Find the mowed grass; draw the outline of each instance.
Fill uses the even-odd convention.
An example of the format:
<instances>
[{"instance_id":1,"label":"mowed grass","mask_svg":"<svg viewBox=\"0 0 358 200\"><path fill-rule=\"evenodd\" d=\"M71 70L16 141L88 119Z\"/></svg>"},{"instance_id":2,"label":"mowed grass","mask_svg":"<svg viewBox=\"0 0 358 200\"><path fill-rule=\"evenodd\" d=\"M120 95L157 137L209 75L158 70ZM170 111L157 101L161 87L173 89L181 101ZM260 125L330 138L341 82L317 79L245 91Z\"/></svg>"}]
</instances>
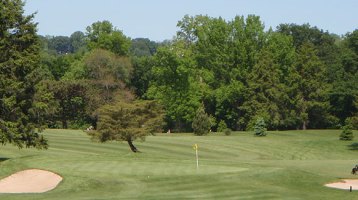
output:
<instances>
[{"instance_id":1,"label":"mowed grass","mask_svg":"<svg viewBox=\"0 0 358 200\"><path fill-rule=\"evenodd\" d=\"M131 153L127 143L113 142L103 144L91 142L89 137L81 130L46 130L44 133L50 144L49 150L24 149L20 150L10 145L0 147L0 178L5 177L17 171L32 168L49 170L60 174L64 179L56 189L42 194L0 194L0 200L15 199L115 199L254 199L315 199L335 199L358 199L358 191L339 190L323 187L325 183L337 181L343 178L356 178L349 173L351 169L358 161L358 139L351 141L338 141L339 130L318 130L269 132L268 137L254 137L250 132L235 132L230 136L214 133L207 136L194 136L190 134L162 134L147 137L146 142L135 142L141 153ZM196 170L195 152L192 146L196 142L199 146L200 169ZM354 131L355 137L358 138L358 133Z\"/></svg>"}]
</instances>

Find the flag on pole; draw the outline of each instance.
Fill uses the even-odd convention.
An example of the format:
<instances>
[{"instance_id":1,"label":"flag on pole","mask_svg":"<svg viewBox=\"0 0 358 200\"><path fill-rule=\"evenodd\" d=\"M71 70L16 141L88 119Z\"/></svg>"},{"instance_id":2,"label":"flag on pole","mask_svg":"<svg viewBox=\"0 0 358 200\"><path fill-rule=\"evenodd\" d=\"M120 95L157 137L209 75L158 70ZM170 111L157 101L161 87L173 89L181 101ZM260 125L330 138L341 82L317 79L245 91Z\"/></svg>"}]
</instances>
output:
<instances>
[{"instance_id":1,"label":"flag on pole","mask_svg":"<svg viewBox=\"0 0 358 200\"><path fill-rule=\"evenodd\" d=\"M194 144L193 147L194 150L198 150L198 145L196 144Z\"/></svg>"},{"instance_id":2,"label":"flag on pole","mask_svg":"<svg viewBox=\"0 0 358 200\"><path fill-rule=\"evenodd\" d=\"M199 163L198 150L198 146L199 145L195 144L193 146L194 151L195 149L196 155L196 166L198 170L199 167Z\"/></svg>"}]
</instances>

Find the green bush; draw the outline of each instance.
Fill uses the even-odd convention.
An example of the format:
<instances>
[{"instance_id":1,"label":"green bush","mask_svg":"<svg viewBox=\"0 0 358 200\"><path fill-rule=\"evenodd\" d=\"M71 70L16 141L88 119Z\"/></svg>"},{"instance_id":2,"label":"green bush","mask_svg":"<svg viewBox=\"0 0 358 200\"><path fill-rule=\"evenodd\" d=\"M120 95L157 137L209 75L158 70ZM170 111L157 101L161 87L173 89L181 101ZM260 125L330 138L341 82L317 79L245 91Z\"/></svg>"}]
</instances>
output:
<instances>
[{"instance_id":1,"label":"green bush","mask_svg":"<svg viewBox=\"0 0 358 200\"><path fill-rule=\"evenodd\" d=\"M226 136L227 136L231 135L232 131L230 128L227 128L223 131Z\"/></svg>"},{"instance_id":2,"label":"green bush","mask_svg":"<svg viewBox=\"0 0 358 200\"><path fill-rule=\"evenodd\" d=\"M261 117L257 119L255 124L254 127L254 132L256 136L265 136L267 135L266 130L267 132L266 125L266 124L263 118Z\"/></svg>"},{"instance_id":3,"label":"green bush","mask_svg":"<svg viewBox=\"0 0 358 200\"><path fill-rule=\"evenodd\" d=\"M358 116L355 116L347 118L345 122L350 125L351 129L358 130Z\"/></svg>"},{"instance_id":4,"label":"green bush","mask_svg":"<svg viewBox=\"0 0 358 200\"><path fill-rule=\"evenodd\" d=\"M346 125L342 127L342 133L340 135L340 140L343 140L348 141L353 140L354 136L353 135L353 130L352 132L351 127L350 125Z\"/></svg>"},{"instance_id":5,"label":"green bush","mask_svg":"<svg viewBox=\"0 0 358 200\"><path fill-rule=\"evenodd\" d=\"M91 127L91 124L83 120L74 120L72 121L68 121L68 128L71 129L79 129L83 130L89 127L90 125Z\"/></svg>"},{"instance_id":6,"label":"green bush","mask_svg":"<svg viewBox=\"0 0 358 200\"><path fill-rule=\"evenodd\" d=\"M211 123L210 118L205 112L203 107L200 107L197 111L192 123L192 127L195 135L204 135L208 134L209 131L211 127Z\"/></svg>"},{"instance_id":7,"label":"green bush","mask_svg":"<svg viewBox=\"0 0 358 200\"><path fill-rule=\"evenodd\" d=\"M210 131L211 133L211 128L215 126L216 124L216 118L214 116L210 115L209 114L210 127Z\"/></svg>"},{"instance_id":8,"label":"green bush","mask_svg":"<svg viewBox=\"0 0 358 200\"><path fill-rule=\"evenodd\" d=\"M221 120L218 125L218 127L217 131L219 132L223 132L227 129L227 125L226 125L225 121Z\"/></svg>"}]
</instances>

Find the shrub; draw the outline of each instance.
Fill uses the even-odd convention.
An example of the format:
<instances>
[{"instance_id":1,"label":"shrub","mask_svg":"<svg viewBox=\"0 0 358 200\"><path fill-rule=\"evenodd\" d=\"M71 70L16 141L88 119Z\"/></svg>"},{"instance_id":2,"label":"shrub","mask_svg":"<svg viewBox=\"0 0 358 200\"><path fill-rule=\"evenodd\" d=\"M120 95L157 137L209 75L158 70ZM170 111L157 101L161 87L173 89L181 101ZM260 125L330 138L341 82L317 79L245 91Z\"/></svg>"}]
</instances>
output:
<instances>
[{"instance_id":1,"label":"shrub","mask_svg":"<svg viewBox=\"0 0 358 200\"><path fill-rule=\"evenodd\" d=\"M255 124L254 127L254 132L256 136L266 136L267 133L266 132L267 128L266 130L266 124L263 118L261 117L257 119Z\"/></svg>"},{"instance_id":2,"label":"shrub","mask_svg":"<svg viewBox=\"0 0 358 200\"><path fill-rule=\"evenodd\" d=\"M219 132L223 132L227 129L227 125L226 125L225 121L221 120L218 125L218 127L217 131Z\"/></svg>"},{"instance_id":3,"label":"shrub","mask_svg":"<svg viewBox=\"0 0 358 200\"><path fill-rule=\"evenodd\" d=\"M231 135L232 131L230 128L227 128L223 131L226 136L227 136Z\"/></svg>"},{"instance_id":4,"label":"shrub","mask_svg":"<svg viewBox=\"0 0 358 200\"><path fill-rule=\"evenodd\" d=\"M216 124L216 118L214 116L210 115L209 114L210 127L210 131L211 133L211 128L215 126Z\"/></svg>"},{"instance_id":5,"label":"shrub","mask_svg":"<svg viewBox=\"0 0 358 200\"><path fill-rule=\"evenodd\" d=\"M352 132L351 127L350 125L346 125L342 127L342 133L340 135L340 140L344 140L346 141L353 140L354 136L353 135L353 130Z\"/></svg>"},{"instance_id":6,"label":"shrub","mask_svg":"<svg viewBox=\"0 0 358 200\"><path fill-rule=\"evenodd\" d=\"M358 116L355 116L347 118L345 122L350 125L351 129L358 130Z\"/></svg>"},{"instance_id":7,"label":"shrub","mask_svg":"<svg viewBox=\"0 0 358 200\"><path fill-rule=\"evenodd\" d=\"M210 130L211 124L210 118L205 112L203 107L200 107L197 111L192 123L192 127L195 135L203 135L208 134L209 130Z\"/></svg>"}]
</instances>

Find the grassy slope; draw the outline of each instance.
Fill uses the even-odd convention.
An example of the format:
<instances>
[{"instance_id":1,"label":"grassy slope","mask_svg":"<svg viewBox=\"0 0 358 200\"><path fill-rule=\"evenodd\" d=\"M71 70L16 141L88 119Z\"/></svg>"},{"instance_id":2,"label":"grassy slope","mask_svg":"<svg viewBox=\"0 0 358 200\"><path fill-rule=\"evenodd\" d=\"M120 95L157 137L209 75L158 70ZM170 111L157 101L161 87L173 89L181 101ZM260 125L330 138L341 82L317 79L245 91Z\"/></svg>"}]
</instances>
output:
<instances>
[{"instance_id":1,"label":"grassy slope","mask_svg":"<svg viewBox=\"0 0 358 200\"><path fill-rule=\"evenodd\" d=\"M110 143L102 144L90 142L89 138L82 131L60 130L47 130L45 134L50 142L50 149L45 151L39 151L35 149L26 149L20 150L9 145L0 147L0 173L0 177L4 177L12 173L23 169L34 168L47 169L58 173L65 178L55 190L42 194L20 194L14 195L0 194L0 199L161 199L293 199L358 199L358 191L351 193L347 191L327 188L322 186L326 182L336 181L340 178L355 178L350 173L350 169L358 162L357 155L358 147L355 151L350 149L349 145L358 141L343 142L338 140L339 131L326 130L318 131L300 131L270 132L267 137L257 138L248 133L235 133L231 136L219 136L214 134L203 137L197 137L189 134L173 135L161 135L148 137L145 143L136 142L137 147L143 152L137 154L131 153L126 143ZM192 146L195 142L199 144L200 169L196 171L195 154Z\"/></svg>"}]
</instances>

